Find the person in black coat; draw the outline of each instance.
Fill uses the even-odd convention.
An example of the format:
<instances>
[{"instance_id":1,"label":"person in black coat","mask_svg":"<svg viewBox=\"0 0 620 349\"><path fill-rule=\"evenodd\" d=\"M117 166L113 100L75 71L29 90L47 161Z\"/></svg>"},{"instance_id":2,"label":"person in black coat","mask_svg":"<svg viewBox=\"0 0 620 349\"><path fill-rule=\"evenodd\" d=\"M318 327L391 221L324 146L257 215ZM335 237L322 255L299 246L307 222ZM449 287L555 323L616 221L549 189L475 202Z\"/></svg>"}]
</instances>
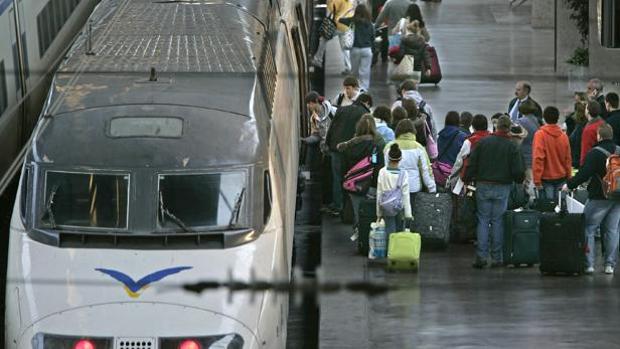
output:
<instances>
[{"instance_id":1,"label":"person in black coat","mask_svg":"<svg viewBox=\"0 0 620 349\"><path fill-rule=\"evenodd\" d=\"M519 105L528 100L532 101L536 107L536 111L533 113L539 121L539 124L543 125L542 114L542 109L540 105L534 100L530 96L531 90L531 86L528 82L522 81L516 82L515 91L515 97L509 102L508 109L508 114L513 122L515 122L522 116L519 110Z\"/></svg>"},{"instance_id":2,"label":"person in black coat","mask_svg":"<svg viewBox=\"0 0 620 349\"><path fill-rule=\"evenodd\" d=\"M476 182L476 192L477 216L478 217L476 258L472 266L480 269L486 266L489 253L489 244L492 239L492 247L490 253L492 260L491 267L499 267L503 265L502 253L504 228L503 223L503 216L507 208L510 191L514 182L522 183L525 177L525 167L520 149L511 139L509 133L511 122L509 116L501 116L496 124L497 131L479 141L476 147L470 156L464 179L464 182Z\"/></svg>"},{"instance_id":3,"label":"person in black coat","mask_svg":"<svg viewBox=\"0 0 620 349\"><path fill-rule=\"evenodd\" d=\"M584 164L577 174L564 185L563 191L574 190L581 184L589 180L588 189L588 200L584 209L586 240L586 274L594 273L596 251L595 246L595 234L600 228L601 236L601 241L604 241L604 262L606 274L613 274L617 262L619 239L618 227L620 222L620 201L607 199L603 189L603 179L607 172L607 159L612 154L620 154L619 148L613 143L613 128L609 125L602 122L597 131L597 142L586 155Z\"/></svg>"},{"instance_id":4,"label":"person in black coat","mask_svg":"<svg viewBox=\"0 0 620 349\"><path fill-rule=\"evenodd\" d=\"M620 145L620 119L619 98L618 94L611 92L606 95L605 100L606 108L608 112L606 122L612 126L614 136L613 137L614 141L616 145Z\"/></svg>"},{"instance_id":5,"label":"person in black coat","mask_svg":"<svg viewBox=\"0 0 620 349\"><path fill-rule=\"evenodd\" d=\"M357 123L364 114L369 113L372 106L372 97L365 93L359 95L353 104L338 109L331 123L326 136L326 141L330 154L332 177L332 202L328 209L329 213L336 216L340 214L343 204L342 177L344 170L342 166L342 157L337 148L338 143L347 141L353 137L355 133L355 127Z\"/></svg>"}]
</instances>

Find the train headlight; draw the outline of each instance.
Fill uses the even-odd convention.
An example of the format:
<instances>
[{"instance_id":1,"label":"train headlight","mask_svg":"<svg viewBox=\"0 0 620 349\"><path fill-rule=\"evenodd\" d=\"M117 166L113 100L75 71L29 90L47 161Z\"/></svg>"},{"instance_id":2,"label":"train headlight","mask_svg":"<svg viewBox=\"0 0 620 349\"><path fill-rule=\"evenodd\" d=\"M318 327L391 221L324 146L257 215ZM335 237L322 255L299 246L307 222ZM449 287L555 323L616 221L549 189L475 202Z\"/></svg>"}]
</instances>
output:
<instances>
[{"instance_id":1,"label":"train headlight","mask_svg":"<svg viewBox=\"0 0 620 349\"><path fill-rule=\"evenodd\" d=\"M184 340L179 344L178 349L202 349L202 347L198 341L191 339L187 339L189 340Z\"/></svg>"},{"instance_id":2,"label":"train headlight","mask_svg":"<svg viewBox=\"0 0 620 349\"><path fill-rule=\"evenodd\" d=\"M108 349L113 347L113 338L93 337L69 336L52 334L38 333L33 337L32 344L34 349L45 349L49 348L60 349Z\"/></svg>"},{"instance_id":3,"label":"train headlight","mask_svg":"<svg viewBox=\"0 0 620 349\"><path fill-rule=\"evenodd\" d=\"M204 349L213 347L231 349L242 349L244 344L243 338L239 334L231 333L233 334L198 337L160 338L160 344L159 349Z\"/></svg>"}]
</instances>

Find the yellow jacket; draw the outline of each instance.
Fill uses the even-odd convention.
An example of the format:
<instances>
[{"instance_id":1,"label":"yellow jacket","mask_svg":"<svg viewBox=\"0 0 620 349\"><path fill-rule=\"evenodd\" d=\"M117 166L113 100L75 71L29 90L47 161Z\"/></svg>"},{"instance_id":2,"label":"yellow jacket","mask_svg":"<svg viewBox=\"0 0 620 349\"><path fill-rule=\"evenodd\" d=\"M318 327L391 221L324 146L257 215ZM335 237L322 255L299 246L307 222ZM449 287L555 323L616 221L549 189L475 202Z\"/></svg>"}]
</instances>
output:
<instances>
[{"instance_id":1,"label":"yellow jacket","mask_svg":"<svg viewBox=\"0 0 620 349\"><path fill-rule=\"evenodd\" d=\"M327 0L327 10L330 15L335 13L335 21L337 25L337 30L345 32L349 27L339 22L339 18L345 18L352 17L354 13L353 6L355 0Z\"/></svg>"}]
</instances>

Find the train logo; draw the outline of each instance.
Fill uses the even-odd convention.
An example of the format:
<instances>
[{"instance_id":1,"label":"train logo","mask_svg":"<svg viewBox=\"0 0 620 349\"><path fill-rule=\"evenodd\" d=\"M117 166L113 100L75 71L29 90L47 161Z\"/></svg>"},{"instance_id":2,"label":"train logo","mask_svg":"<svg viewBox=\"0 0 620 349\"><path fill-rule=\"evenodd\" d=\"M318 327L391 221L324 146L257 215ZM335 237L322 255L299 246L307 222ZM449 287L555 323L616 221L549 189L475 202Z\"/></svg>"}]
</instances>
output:
<instances>
[{"instance_id":1,"label":"train logo","mask_svg":"<svg viewBox=\"0 0 620 349\"><path fill-rule=\"evenodd\" d=\"M147 288L153 283L161 280L171 275L194 268L190 266L180 266L176 267L168 268L156 271L147 275L136 281L135 281L129 276L122 272L116 270L100 268L96 268L95 270L107 275L123 284L125 290L131 298L138 298L143 292Z\"/></svg>"}]
</instances>

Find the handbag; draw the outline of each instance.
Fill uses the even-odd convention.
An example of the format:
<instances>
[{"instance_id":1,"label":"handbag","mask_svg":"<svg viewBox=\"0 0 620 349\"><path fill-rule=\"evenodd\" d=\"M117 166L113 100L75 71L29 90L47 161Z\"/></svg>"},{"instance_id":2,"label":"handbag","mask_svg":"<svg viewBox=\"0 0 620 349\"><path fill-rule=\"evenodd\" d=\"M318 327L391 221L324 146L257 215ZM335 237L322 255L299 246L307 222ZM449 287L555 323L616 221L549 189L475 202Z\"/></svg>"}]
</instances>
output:
<instances>
[{"instance_id":1,"label":"handbag","mask_svg":"<svg viewBox=\"0 0 620 349\"><path fill-rule=\"evenodd\" d=\"M411 55L404 55L402 59L399 64L391 64L391 70L389 73L389 79L398 81L401 80L405 80L411 78L415 75L413 70L414 64L414 57Z\"/></svg>"},{"instance_id":2,"label":"handbag","mask_svg":"<svg viewBox=\"0 0 620 349\"><path fill-rule=\"evenodd\" d=\"M337 29L335 19L335 15L334 11L331 16L326 16L328 17L323 18L319 31L321 37L322 37L326 40L331 40L336 34Z\"/></svg>"},{"instance_id":3,"label":"handbag","mask_svg":"<svg viewBox=\"0 0 620 349\"><path fill-rule=\"evenodd\" d=\"M348 170L343 178L342 188L346 191L355 194L364 195L367 193L371 185L374 172L375 162L372 160L376 158L377 149L375 145L373 148L372 154L363 158L355 164L352 168Z\"/></svg>"},{"instance_id":4,"label":"handbag","mask_svg":"<svg viewBox=\"0 0 620 349\"><path fill-rule=\"evenodd\" d=\"M449 150L449 149L459 132L455 132L454 136L450 140L444 150L435 160L431 166L436 184L441 187L445 186L447 178L451 175L453 165L438 160Z\"/></svg>"},{"instance_id":5,"label":"handbag","mask_svg":"<svg viewBox=\"0 0 620 349\"><path fill-rule=\"evenodd\" d=\"M354 40L354 29L353 25L351 25L348 30L345 31L343 37L343 43L342 48L345 50L350 50L353 48Z\"/></svg>"}]
</instances>

